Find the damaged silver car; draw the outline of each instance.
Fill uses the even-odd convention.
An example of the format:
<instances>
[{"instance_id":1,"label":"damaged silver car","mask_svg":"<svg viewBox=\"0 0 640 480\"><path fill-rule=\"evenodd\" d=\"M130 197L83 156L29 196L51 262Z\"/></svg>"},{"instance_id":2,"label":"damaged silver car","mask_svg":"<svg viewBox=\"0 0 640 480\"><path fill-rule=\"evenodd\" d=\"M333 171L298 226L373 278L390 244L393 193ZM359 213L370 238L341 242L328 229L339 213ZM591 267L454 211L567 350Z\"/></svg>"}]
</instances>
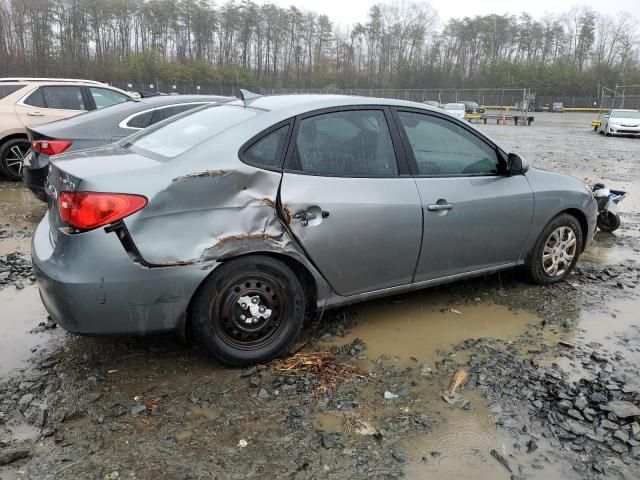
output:
<instances>
[{"instance_id":1,"label":"damaged silver car","mask_svg":"<svg viewBox=\"0 0 640 480\"><path fill-rule=\"evenodd\" d=\"M522 265L537 284L554 284L568 276L595 230L597 207L589 189L578 179L532 168L468 124L427 105L397 100L335 96L245 96L243 100L196 109L146 129L118 144L54 157L46 186L49 209L34 235L32 254L42 299L51 316L70 332L94 335L137 334L193 328L201 342L220 360L233 366L264 362L288 350L298 335L306 312L417 289Z\"/></svg>"}]
</instances>

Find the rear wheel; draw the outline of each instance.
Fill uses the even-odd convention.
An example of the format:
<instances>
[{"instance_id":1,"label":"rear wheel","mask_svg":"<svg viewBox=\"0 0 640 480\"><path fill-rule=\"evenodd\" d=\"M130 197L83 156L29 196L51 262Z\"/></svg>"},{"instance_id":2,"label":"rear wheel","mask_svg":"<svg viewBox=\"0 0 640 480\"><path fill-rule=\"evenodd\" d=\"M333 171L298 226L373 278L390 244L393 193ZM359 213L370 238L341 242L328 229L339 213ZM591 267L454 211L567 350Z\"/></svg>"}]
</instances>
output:
<instances>
[{"instance_id":1,"label":"rear wheel","mask_svg":"<svg viewBox=\"0 0 640 480\"><path fill-rule=\"evenodd\" d=\"M533 282L543 285L553 284L562 281L571 273L579 257L582 244L582 229L576 218L568 214L561 214L553 219L544 229L536 242L527 264L527 270L530 278Z\"/></svg>"},{"instance_id":2,"label":"rear wheel","mask_svg":"<svg viewBox=\"0 0 640 480\"><path fill-rule=\"evenodd\" d=\"M200 288L192 306L191 313L196 332L200 340L217 359L229 365L242 366L266 362L287 351L296 340L302 327L305 311L305 299L303 287L294 272L285 264L268 256L256 255L231 260L218 267Z\"/></svg>"},{"instance_id":3,"label":"rear wheel","mask_svg":"<svg viewBox=\"0 0 640 480\"><path fill-rule=\"evenodd\" d=\"M22 172L25 159L31 150L31 144L27 139L21 138L17 138L6 141L0 148L0 173L9 180L18 181L22 179Z\"/></svg>"},{"instance_id":4,"label":"rear wheel","mask_svg":"<svg viewBox=\"0 0 640 480\"><path fill-rule=\"evenodd\" d=\"M618 229L620 225L621 221L619 215L609 212L603 212L598 215L597 220L597 226L599 230L610 233Z\"/></svg>"}]
</instances>

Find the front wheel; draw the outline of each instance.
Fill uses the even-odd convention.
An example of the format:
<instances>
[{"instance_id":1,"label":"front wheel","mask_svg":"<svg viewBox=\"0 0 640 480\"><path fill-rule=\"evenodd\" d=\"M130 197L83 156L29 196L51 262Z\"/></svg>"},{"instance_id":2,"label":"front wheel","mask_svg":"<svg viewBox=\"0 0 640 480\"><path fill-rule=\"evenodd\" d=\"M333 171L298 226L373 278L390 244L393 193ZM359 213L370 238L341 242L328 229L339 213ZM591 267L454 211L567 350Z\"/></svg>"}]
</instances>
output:
<instances>
[{"instance_id":1,"label":"front wheel","mask_svg":"<svg viewBox=\"0 0 640 480\"><path fill-rule=\"evenodd\" d=\"M610 233L618 229L620 225L621 221L619 215L609 212L603 212L598 215L597 220L597 225L598 229L604 232Z\"/></svg>"},{"instance_id":2,"label":"front wheel","mask_svg":"<svg viewBox=\"0 0 640 480\"><path fill-rule=\"evenodd\" d=\"M544 229L540 235L530 255L526 267L530 278L535 284L546 285L557 283L565 279L573 269L581 252L582 240L582 229L576 218L568 214L561 214L553 219Z\"/></svg>"},{"instance_id":3,"label":"front wheel","mask_svg":"<svg viewBox=\"0 0 640 480\"><path fill-rule=\"evenodd\" d=\"M14 138L4 143L0 148L0 173L9 180L18 181L22 179L22 172L25 158L28 156L31 150L31 145L28 140L21 138Z\"/></svg>"},{"instance_id":4,"label":"front wheel","mask_svg":"<svg viewBox=\"0 0 640 480\"><path fill-rule=\"evenodd\" d=\"M284 263L265 255L253 255L227 261L215 270L199 289L190 312L198 338L217 359L228 365L243 366L266 362L287 351L297 339L302 326L305 313L305 299L303 287L294 272Z\"/></svg>"}]
</instances>

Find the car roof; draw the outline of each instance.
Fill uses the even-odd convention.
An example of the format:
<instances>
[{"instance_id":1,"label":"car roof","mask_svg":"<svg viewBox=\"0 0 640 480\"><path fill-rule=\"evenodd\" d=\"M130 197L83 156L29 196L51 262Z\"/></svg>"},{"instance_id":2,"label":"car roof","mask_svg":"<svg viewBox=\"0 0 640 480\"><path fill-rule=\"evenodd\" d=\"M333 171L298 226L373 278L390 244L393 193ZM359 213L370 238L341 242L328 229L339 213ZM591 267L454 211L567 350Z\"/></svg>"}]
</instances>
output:
<instances>
[{"instance_id":1,"label":"car roof","mask_svg":"<svg viewBox=\"0 0 640 480\"><path fill-rule=\"evenodd\" d=\"M273 112L289 113L292 115L296 115L309 111L344 106L355 106L378 105L401 106L423 109L433 111L439 111L438 109L423 103L395 99L327 94L289 94L285 95L277 95L259 96L246 101L238 100L230 103L230 105L238 105Z\"/></svg>"},{"instance_id":2,"label":"car roof","mask_svg":"<svg viewBox=\"0 0 640 480\"><path fill-rule=\"evenodd\" d=\"M637 112L640 110L632 109L612 109L611 112Z\"/></svg>"},{"instance_id":3,"label":"car roof","mask_svg":"<svg viewBox=\"0 0 640 480\"><path fill-rule=\"evenodd\" d=\"M51 78L29 77L4 77L0 79L0 83L12 83L16 82L23 83L27 82L30 83L48 83L52 82L57 83L80 83L100 85L109 85L107 83L92 80L80 79L58 78Z\"/></svg>"},{"instance_id":4,"label":"car roof","mask_svg":"<svg viewBox=\"0 0 640 480\"><path fill-rule=\"evenodd\" d=\"M118 123L129 116L147 110L186 103L197 103L201 102L205 103L226 102L234 99L232 97L228 97L204 95L176 95L174 96L161 96L138 99L134 99L107 107L100 109L87 112L71 117L53 122L32 127L31 130L47 135L57 134L68 129L82 128L83 125L96 122Z\"/></svg>"}]
</instances>

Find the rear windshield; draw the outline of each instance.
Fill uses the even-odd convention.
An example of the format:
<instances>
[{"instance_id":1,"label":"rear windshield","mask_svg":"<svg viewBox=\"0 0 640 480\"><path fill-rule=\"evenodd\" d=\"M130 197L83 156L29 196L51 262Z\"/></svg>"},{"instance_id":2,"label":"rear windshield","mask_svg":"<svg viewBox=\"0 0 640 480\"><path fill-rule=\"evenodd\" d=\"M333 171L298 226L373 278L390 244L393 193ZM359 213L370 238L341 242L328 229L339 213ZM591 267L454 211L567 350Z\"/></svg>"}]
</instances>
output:
<instances>
[{"instance_id":1,"label":"rear windshield","mask_svg":"<svg viewBox=\"0 0 640 480\"><path fill-rule=\"evenodd\" d=\"M17 90L21 89L26 85L0 85L0 99L5 97L17 91Z\"/></svg>"},{"instance_id":2,"label":"rear windshield","mask_svg":"<svg viewBox=\"0 0 640 480\"><path fill-rule=\"evenodd\" d=\"M158 157L166 159L174 158L206 140L231 127L256 116L258 111L237 106L223 105L212 105L190 111L170 119L169 123L163 122L154 127L145 130L131 140L128 145L140 150L144 153L150 153L152 157Z\"/></svg>"}]
</instances>

